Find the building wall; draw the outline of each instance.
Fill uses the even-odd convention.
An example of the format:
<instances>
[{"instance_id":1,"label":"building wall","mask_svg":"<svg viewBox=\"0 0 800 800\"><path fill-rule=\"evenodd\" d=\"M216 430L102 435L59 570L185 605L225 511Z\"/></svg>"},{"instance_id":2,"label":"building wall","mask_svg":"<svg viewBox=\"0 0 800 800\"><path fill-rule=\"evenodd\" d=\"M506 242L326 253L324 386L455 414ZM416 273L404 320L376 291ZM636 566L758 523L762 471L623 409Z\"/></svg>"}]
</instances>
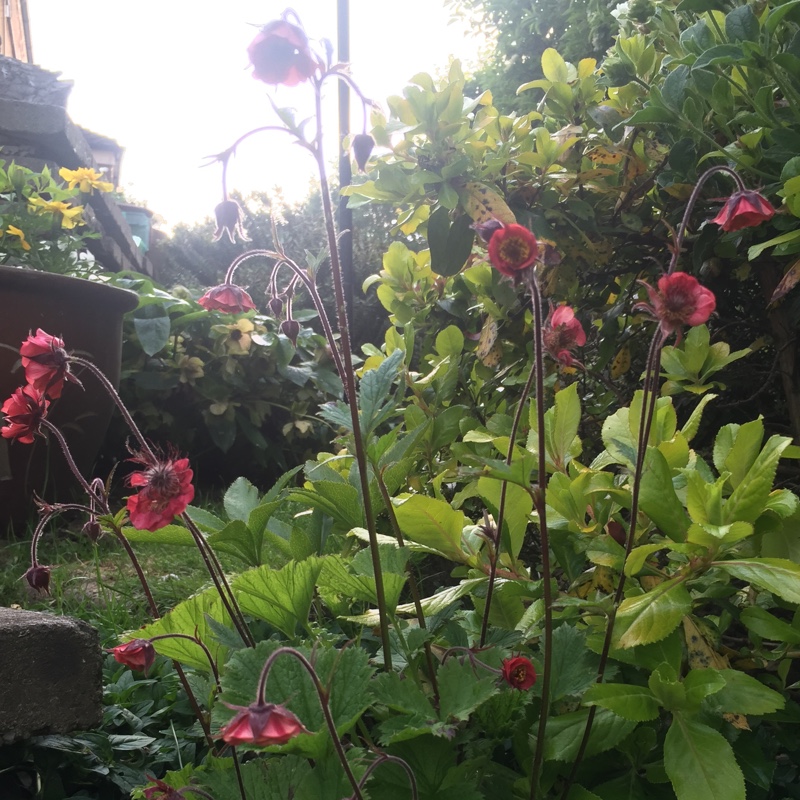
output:
<instances>
[{"instance_id":1,"label":"building wall","mask_svg":"<svg viewBox=\"0 0 800 800\"><path fill-rule=\"evenodd\" d=\"M27 11L26 0L0 0L0 54L12 58L29 63L33 62Z\"/></svg>"}]
</instances>

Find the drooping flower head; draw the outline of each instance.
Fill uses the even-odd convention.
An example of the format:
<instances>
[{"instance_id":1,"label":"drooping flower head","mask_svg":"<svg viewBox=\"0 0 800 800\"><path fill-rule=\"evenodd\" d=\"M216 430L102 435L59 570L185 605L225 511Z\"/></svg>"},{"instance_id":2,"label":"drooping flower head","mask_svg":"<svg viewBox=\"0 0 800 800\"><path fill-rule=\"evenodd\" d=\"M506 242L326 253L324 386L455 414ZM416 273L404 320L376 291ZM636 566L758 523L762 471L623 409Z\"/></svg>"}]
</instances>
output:
<instances>
[{"instance_id":1,"label":"drooping flower head","mask_svg":"<svg viewBox=\"0 0 800 800\"><path fill-rule=\"evenodd\" d=\"M566 305L561 305L555 308L552 307L542 331L544 350L554 359L564 366L572 366L577 363L570 353L577 347L582 347L586 342L586 335L582 326L576 317L572 308Z\"/></svg>"},{"instance_id":2,"label":"drooping flower head","mask_svg":"<svg viewBox=\"0 0 800 800\"><path fill-rule=\"evenodd\" d=\"M772 205L758 192L746 190L736 192L728 199L712 222L718 224L725 231L735 231L743 228L756 226L772 218L776 212Z\"/></svg>"},{"instance_id":3,"label":"drooping flower head","mask_svg":"<svg viewBox=\"0 0 800 800\"><path fill-rule=\"evenodd\" d=\"M490 261L497 270L507 277L515 278L523 271L533 265L538 255L538 243L533 233L526 228L516 223L511 224L502 225L493 232L488 243L488 252Z\"/></svg>"},{"instance_id":4,"label":"drooping flower head","mask_svg":"<svg viewBox=\"0 0 800 800\"><path fill-rule=\"evenodd\" d=\"M33 442L34 435L38 432L42 421L46 415L49 402L41 391L30 385L26 385L15 390L11 397L7 399L0 410L5 416L1 433L4 438L16 439L22 443L29 444Z\"/></svg>"},{"instance_id":5,"label":"drooping flower head","mask_svg":"<svg viewBox=\"0 0 800 800\"><path fill-rule=\"evenodd\" d=\"M268 84L277 85L294 86L309 79L321 66L319 61L310 48L308 38L302 28L283 19L278 19L265 25L249 46L247 51L253 68L253 77Z\"/></svg>"},{"instance_id":6,"label":"drooping flower head","mask_svg":"<svg viewBox=\"0 0 800 800\"><path fill-rule=\"evenodd\" d=\"M243 313L250 310L255 310L256 306L248 293L240 287L234 284L222 284L208 290L197 302L207 310L217 310L227 313Z\"/></svg>"},{"instance_id":7,"label":"drooping flower head","mask_svg":"<svg viewBox=\"0 0 800 800\"><path fill-rule=\"evenodd\" d=\"M31 588L37 591L45 594L49 594L50 577L51 567L35 563L22 576Z\"/></svg>"},{"instance_id":8,"label":"drooping flower head","mask_svg":"<svg viewBox=\"0 0 800 800\"><path fill-rule=\"evenodd\" d=\"M65 379L75 383L80 383L70 372L69 357L62 339L51 335L39 328L34 335L29 335L20 348L21 361L28 383L52 399L60 398Z\"/></svg>"},{"instance_id":9,"label":"drooping flower head","mask_svg":"<svg viewBox=\"0 0 800 800\"><path fill-rule=\"evenodd\" d=\"M193 472L189 467L188 459L177 459L173 457L159 457L151 458L147 453L140 453L130 459L145 466L143 471L133 473L128 479L131 487L141 489L138 493L127 498L127 508L131 523L136 529L155 531L171 523L175 516L182 514L195 495L192 483Z\"/></svg>"},{"instance_id":10,"label":"drooping flower head","mask_svg":"<svg viewBox=\"0 0 800 800\"><path fill-rule=\"evenodd\" d=\"M216 242L226 235L231 243L236 243L236 234L243 241L250 241L246 234L242 224L243 214L241 206L234 200L227 199L216 206L215 211L216 228L213 235L212 241Z\"/></svg>"},{"instance_id":11,"label":"drooping flower head","mask_svg":"<svg viewBox=\"0 0 800 800\"><path fill-rule=\"evenodd\" d=\"M283 744L299 734L308 732L298 718L284 706L268 703L258 702L246 707L228 705L228 707L238 711L234 718L226 725L221 728L219 734L220 738L227 743L234 746L245 744L260 746L278 745Z\"/></svg>"},{"instance_id":12,"label":"drooping flower head","mask_svg":"<svg viewBox=\"0 0 800 800\"><path fill-rule=\"evenodd\" d=\"M512 687L519 690L528 690L535 684L537 677L534 666L528 658L520 656L504 659L502 663L502 678Z\"/></svg>"},{"instance_id":13,"label":"drooping flower head","mask_svg":"<svg viewBox=\"0 0 800 800\"><path fill-rule=\"evenodd\" d=\"M676 331L679 339L683 325L695 326L703 324L708 320L716 305L715 296L711 291L700 284L695 277L683 272L676 272L661 277L658 282L658 288L655 289L645 282L640 281L646 288L649 296L650 304L638 303L633 308L644 310L658 320L661 330L666 337Z\"/></svg>"},{"instance_id":14,"label":"drooping flower head","mask_svg":"<svg viewBox=\"0 0 800 800\"><path fill-rule=\"evenodd\" d=\"M81 167L75 170L70 170L62 167L59 171L60 177L69 183L67 188L72 189L78 186L81 192L85 194L92 194L95 188L102 192L108 192L113 191L114 187L112 183L101 180L102 174L96 171L92 168Z\"/></svg>"},{"instance_id":15,"label":"drooping flower head","mask_svg":"<svg viewBox=\"0 0 800 800\"><path fill-rule=\"evenodd\" d=\"M150 641L146 639L135 639L106 651L112 653L116 661L133 669L147 673L155 660L156 654L155 649Z\"/></svg>"}]
</instances>

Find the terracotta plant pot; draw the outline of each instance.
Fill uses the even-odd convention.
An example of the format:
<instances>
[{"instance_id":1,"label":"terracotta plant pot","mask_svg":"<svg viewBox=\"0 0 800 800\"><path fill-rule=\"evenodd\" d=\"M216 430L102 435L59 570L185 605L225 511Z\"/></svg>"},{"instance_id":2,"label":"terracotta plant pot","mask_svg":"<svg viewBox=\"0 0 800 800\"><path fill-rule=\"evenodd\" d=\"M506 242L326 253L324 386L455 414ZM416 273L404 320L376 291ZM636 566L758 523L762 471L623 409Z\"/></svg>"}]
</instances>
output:
<instances>
[{"instance_id":1,"label":"terracotta plant pot","mask_svg":"<svg viewBox=\"0 0 800 800\"><path fill-rule=\"evenodd\" d=\"M18 353L21 342L38 328L64 339L66 349L95 363L116 387L120 372L123 315L137 306L138 296L133 292L86 280L30 270L0 267L0 404L25 380ZM47 500L68 500L78 487L57 442L50 438L37 437L32 446L0 438L0 533L12 522L20 523L34 516L33 493ZM86 477L91 477L91 468L102 443L114 407L113 402L94 377L75 370L84 387L66 383L61 398L51 403L48 419L62 431L78 466Z\"/></svg>"}]
</instances>

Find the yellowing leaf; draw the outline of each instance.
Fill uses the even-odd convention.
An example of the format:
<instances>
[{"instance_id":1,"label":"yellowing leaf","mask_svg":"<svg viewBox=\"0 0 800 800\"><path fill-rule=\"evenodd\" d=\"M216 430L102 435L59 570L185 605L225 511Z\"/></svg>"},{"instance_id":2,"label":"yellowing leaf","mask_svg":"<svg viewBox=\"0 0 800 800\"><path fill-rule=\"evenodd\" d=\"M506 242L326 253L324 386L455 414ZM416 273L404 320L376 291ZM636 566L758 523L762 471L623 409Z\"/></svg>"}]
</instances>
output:
<instances>
[{"instance_id":1,"label":"yellowing leaf","mask_svg":"<svg viewBox=\"0 0 800 800\"><path fill-rule=\"evenodd\" d=\"M516 218L502 197L496 192L488 187L476 182L470 182L465 185L466 196L463 200L464 209L476 223L483 223L495 219L506 224L516 223Z\"/></svg>"},{"instance_id":2,"label":"yellowing leaf","mask_svg":"<svg viewBox=\"0 0 800 800\"><path fill-rule=\"evenodd\" d=\"M541 59L542 70L545 78L555 83L569 83L570 77L567 64L561 55L553 48L547 48L543 53Z\"/></svg>"},{"instance_id":3,"label":"yellowing leaf","mask_svg":"<svg viewBox=\"0 0 800 800\"><path fill-rule=\"evenodd\" d=\"M617 379L629 371L631 364L631 356L628 344L622 346L613 359L610 369L610 375L612 379Z\"/></svg>"},{"instance_id":4,"label":"yellowing leaf","mask_svg":"<svg viewBox=\"0 0 800 800\"><path fill-rule=\"evenodd\" d=\"M587 154L590 160L595 163L606 164L617 164L623 159L623 153L619 150L601 146L596 147Z\"/></svg>"},{"instance_id":5,"label":"yellowing leaf","mask_svg":"<svg viewBox=\"0 0 800 800\"><path fill-rule=\"evenodd\" d=\"M770 303L775 303L783 297L796 286L800 279L800 260L797 260L787 271L774 291L770 299Z\"/></svg>"},{"instance_id":6,"label":"yellowing leaf","mask_svg":"<svg viewBox=\"0 0 800 800\"><path fill-rule=\"evenodd\" d=\"M498 329L497 322L491 317L487 317L483 326L475 353L478 358L483 361L488 355L493 348L497 339L498 333Z\"/></svg>"},{"instance_id":7,"label":"yellowing leaf","mask_svg":"<svg viewBox=\"0 0 800 800\"><path fill-rule=\"evenodd\" d=\"M578 69L578 77L582 79L591 75L595 71L597 62L596 59L590 58L584 58L579 61L577 69Z\"/></svg>"},{"instance_id":8,"label":"yellowing leaf","mask_svg":"<svg viewBox=\"0 0 800 800\"><path fill-rule=\"evenodd\" d=\"M740 730L751 730L745 715L726 712L722 715L724 719L736 728Z\"/></svg>"},{"instance_id":9,"label":"yellowing leaf","mask_svg":"<svg viewBox=\"0 0 800 800\"><path fill-rule=\"evenodd\" d=\"M727 657L720 654L712 647L701 630L689 616L684 616L683 621L683 627L687 650L687 658L690 669L703 669L707 668L720 669L728 669L730 665Z\"/></svg>"}]
</instances>

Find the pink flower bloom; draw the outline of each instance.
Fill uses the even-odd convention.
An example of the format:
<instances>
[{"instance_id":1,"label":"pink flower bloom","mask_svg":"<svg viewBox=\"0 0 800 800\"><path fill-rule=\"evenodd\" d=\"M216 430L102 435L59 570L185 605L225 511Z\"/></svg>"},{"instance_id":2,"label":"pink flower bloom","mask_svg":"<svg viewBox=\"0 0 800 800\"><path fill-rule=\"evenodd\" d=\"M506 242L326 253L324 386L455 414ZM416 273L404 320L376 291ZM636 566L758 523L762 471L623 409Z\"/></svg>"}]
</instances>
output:
<instances>
[{"instance_id":1,"label":"pink flower bloom","mask_svg":"<svg viewBox=\"0 0 800 800\"><path fill-rule=\"evenodd\" d=\"M566 305L561 305L553 309L552 305L542 333L544 348L549 355L564 366L573 366L576 362L570 353L574 348L583 346L586 342L586 335L582 326L575 316L573 309Z\"/></svg>"},{"instance_id":2,"label":"pink flower bloom","mask_svg":"<svg viewBox=\"0 0 800 800\"><path fill-rule=\"evenodd\" d=\"M661 330L666 337L677 331L679 339L683 325L695 326L705 323L715 308L716 303L714 294L698 282L695 277L683 272L677 272L661 277L658 282L658 290L654 289L644 281L640 281L646 288L649 296L650 304L638 303L633 308L644 310L659 320Z\"/></svg>"},{"instance_id":3,"label":"pink flower bloom","mask_svg":"<svg viewBox=\"0 0 800 800\"><path fill-rule=\"evenodd\" d=\"M39 430L40 424L46 415L49 403L42 392L30 385L26 385L15 390L11 397L7 399L0 410L6 416L0 433L4 438L15 439L23 443L29 444L33 442L33 437Z\"/></svg>"},{"instance_id":4,"label":"pink flower bloom","mask_svg":"<svg viewBox=\"0 0 800 800\"><path fill-rule=\"evenodd\" d=\"M119 645L108 650L118 662L133 669L147 673L155 660L156 654L155 650L151 642L146 639L135 639L123 644Z\"/></svg>"},{"instance_id":5,"label":"pink flower bloom","mask_svg":"<svg viewBox=\"0 0 800 800\"><path fill-rule=\"evenodd\" d=\"M537 677L534 666L528 658L521 656L504 659L502 663L502 678L512 687L519 690L528 690L535 684Z\"/></svg>"},{"instance_id":6,"label":"pink flower bloom","mask_svg":"<svg viewBox=\"0 0 800 800\"><path fill-rule=\"evenodd\" d=\"M490 261L495 268L504 275L513 278L533 264L538 256L538 245L535 236L526 227L513 223L496 229L492 234L488 244L488 252Z\"/></svg>"},{"instance_id":7,"label":"pink flower bloom","mask_svg":"<svg viewBox=\"0 0 800 800\"><path fill-rule=\"evenodd\" d=\"M65 379L78 383L77 379L69 373L69 356L65 349L63 340L47 333L39 327L35 335L31 335L22 343L20 350L22 365L25 370L26 379L29 384L52 399L60 397Z\"/></svg>"},{"instance_id":8,"label":"pink flower bloom","mask_svg":"<svg viewBox=\"0 0 800 800\"><path fill-rule=\"evenodd\" d=\"M282 706L269 703L255 703L247 707L227 706L238 711L235 717L226 725L221 728L219 735L225 742L234 746L245 744L260 746L279 745L285 743L300 733L308 733L298 718L291 712Z\"/></svg>"},{"instance_id":9,"label":"pink flower bloom","mask_svg":"<svg viewBox=\"0 0 800 800\"><path fill-rule=\"evenodd\" d=\"M254 69L253 77L268 84L277 85L294 86L309 79L320 67L320 63L310 49L307 36L302 28L281 18L265 25L249 46L247 52Z\"/></svg>"},{"instance_id":10,"label":"pink flower bloom","mask_svg":"<svg viewBox=\"0 0 800 800\"><path fill-rule=\"evenodd\" d=\"M747 227L752 227L770 219L776 212L770 203L758 192L745 190L734 193L726 202L718 214L712 221L720 226L725 231L735 231Z\"/></svg>"},{"instance_id":11,"label":"pink flower bloom","mask_svg":"<svg viewBox=\"0 0 800 800\"><path fill-rule=\"evenodd\" d=\"M132 526L140 530L156 531L171 523L175 516L182 514L194 496L194 488L191 482L193 475L188 459L163 458L154 460L142 453L131 459L146 466L143 471L133 473L129 478L130 487L142 488L138 493L127 498L127 508Z\"/></svg>"},{"instance_id":12,"label":"pink flower bloom","mask_svg":"<svg viewBox=\"0 0 800 800\"><path fill-rule=\"evenodd\" d=\"M234 284L222 284L208 290L197 302L207 310L217 310L227 313L243 313L249 310L255 310L255 305L249 294L242 288Z\"/></svg>"},{"instance_id":13,"label":"pink flower bloom","mask_svg":"<svg viewBox=\"0 0 800 800\"><path fill-rule=\"evenodd\" d=\"M225 200L215 207L216 228L213 237L212 241L217 242L226 234L231 243L235 243L237 233L242 241L250 241L245 232L242 223L242 209L236 201L232 200Z\"/></svg>"}]
</instances>

